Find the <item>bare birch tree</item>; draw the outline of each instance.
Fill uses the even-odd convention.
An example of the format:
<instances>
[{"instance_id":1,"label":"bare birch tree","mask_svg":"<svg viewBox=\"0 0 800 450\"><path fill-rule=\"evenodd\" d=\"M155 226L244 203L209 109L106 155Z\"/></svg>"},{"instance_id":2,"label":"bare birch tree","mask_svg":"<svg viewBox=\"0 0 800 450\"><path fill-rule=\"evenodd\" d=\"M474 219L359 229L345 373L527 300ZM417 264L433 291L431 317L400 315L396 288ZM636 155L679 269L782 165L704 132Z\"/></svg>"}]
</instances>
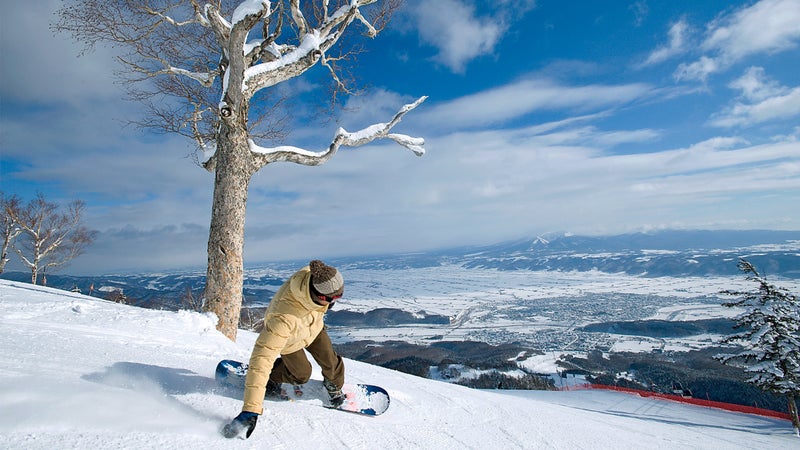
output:
<instances>
[{"instance_id":1,"label":"bare birch tree","mask_svg":"<svg viewBox=\"0 0 800 450\"><path fill-rule=\"evenodd\" d=\"M31 271L31 282L37 285L39 273L45 273L48 268L63 266L82 253L86 246L93 242L96 232L82 226L82 216L85 203L79 200L71 202L64 213L60 212L59 204L48 202L40 192L37 197L26 204L10 211L12 219L22 233L12 245L22 261Z\"/></svg>"},{"instance_id":2,"label":"bare birch tree","mask_svg":"<svg viewBox=\"0 0 800 450\"><path fill-rule=\"evenodd\" d=\"M0 233L2 233L2 246L0 249L0 275L4 272L5 265L9 260L8 255L8 251L11 245L22 230L16 224L14 220L15 213L19 210L20 200L16 195L7 197L0 191L0 228Z\"/></svg>"},{"instance_id":3,"label":"bare birch tree","mask_svg":"<svg viewBox=\"0 0 800 450\"><path fill-rule=\"evenodd\" d=\"M213 200L208 248L208 262L204 309L216 313L219 319L217 328L234 341L236 337L242 301L244 228L248 186L251 176L270 163L282 161L311 166L322 164L331 159L341 146L360 146L382 138L390 139L420 155L424 154L423 139L389 132L407 113L424 101L425 97L403 107L388 122L375 124L353 133L339 128L323 151L311 151L291 146L265 147L261 141L282 136L282 124L276 114L282 99L274 96L269 88L304 74L314 66L321 65L329 70L333 86L340 91L349 89L342 66L352 54L336 45L351 25L360 26L368 37L376 36L402 0L279 0L212 0L204 4L197 0L67 0L53 26L53 30L69 33L89 49L97 43L110 43L120 50L121 75L132 98L145 106L146 114L138 125L181 134L193 139L202 155L200 160L205 168L215 174Z\"/></svg>"}]
</instances>

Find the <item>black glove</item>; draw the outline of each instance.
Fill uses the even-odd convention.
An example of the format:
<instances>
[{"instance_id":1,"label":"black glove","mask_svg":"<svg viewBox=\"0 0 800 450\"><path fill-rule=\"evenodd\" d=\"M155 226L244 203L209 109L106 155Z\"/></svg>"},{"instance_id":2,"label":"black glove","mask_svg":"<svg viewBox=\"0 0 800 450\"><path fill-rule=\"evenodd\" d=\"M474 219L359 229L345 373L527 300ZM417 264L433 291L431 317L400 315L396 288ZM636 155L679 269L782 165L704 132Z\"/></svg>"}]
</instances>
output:
<instances>
[{"instance_id":1,"label":"black glove","mask_svg":"<svg viewBox=\"0 0 800 450\"><path fill-rule=\"evenodd\" d=\"M249 438L255 428L259 414L243 411L228 424L224 426L222 433L225 438L233 438L240 435L242 431L246 430L245 438Z\"/></svg>"}]
</instances>

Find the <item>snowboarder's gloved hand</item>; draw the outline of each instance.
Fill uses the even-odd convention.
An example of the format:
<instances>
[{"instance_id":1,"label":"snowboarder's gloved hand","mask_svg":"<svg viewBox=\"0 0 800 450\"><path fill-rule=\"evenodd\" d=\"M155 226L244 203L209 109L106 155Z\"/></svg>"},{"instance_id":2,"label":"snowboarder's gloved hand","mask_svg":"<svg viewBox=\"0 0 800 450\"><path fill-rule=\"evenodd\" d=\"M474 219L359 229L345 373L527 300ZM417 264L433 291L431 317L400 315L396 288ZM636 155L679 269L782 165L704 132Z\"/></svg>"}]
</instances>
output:
<instances>
[{"instance_id":1,"label":"snowboarder's gloved hand","mask_svg":"<svg viewBox=\"0 0 800 450\"><path fill-rule=\"evenodd\" d=\"M241 434L246 429L246 438L249 438L253 431L256 425L258 417L258 414L250 412L243 411L227 425L225 425L222 431L223 436L227 438L233 438Z\"/></svg>"}]
</instances>

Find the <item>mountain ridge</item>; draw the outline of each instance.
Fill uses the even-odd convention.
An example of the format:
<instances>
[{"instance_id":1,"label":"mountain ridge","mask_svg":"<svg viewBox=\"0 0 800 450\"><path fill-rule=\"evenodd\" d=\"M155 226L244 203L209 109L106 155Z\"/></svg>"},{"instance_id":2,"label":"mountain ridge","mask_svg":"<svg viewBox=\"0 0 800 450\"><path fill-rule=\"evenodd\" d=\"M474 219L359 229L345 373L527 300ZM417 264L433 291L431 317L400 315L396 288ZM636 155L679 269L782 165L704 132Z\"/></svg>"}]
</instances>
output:
<instances>
[{"instance_id":1,"label":"mountain ridge","mask_svg":"<svg viewBox=\"0 0 800 450\"><path fill-rule=\"evenodd\" d=\"M406 268L447 264L459 264L469 268L488 268L500 270L530 270L587 271L596 270L600 272L652 276L738 275L737 263L740 258L747 258L768 275L800 279L800 231L767 231L759 230L737 231L683 231L669 230L650 233L638 233L607 236L584 236L567 233L550 233L531 238L518 239L484 246L459 247L430 252L363 257L335 258L330 261L362 268L374 263L376 268Z\"/></svg>"},{"instance_id":2,"label":"mountain ridge","mask_svg":"<svg viewBox=\"0 0 800 450\"><path fill-rule=\"evenodd\" d=\"M737 265L740 258L746 258L767 276L800 279L800 231L770 231L758 230L736 231L682 231L668 230L649 233L638 233L607 236L584 236L567 233L547 233L531 238L512 240L484 246L466 246L423 252L327 258L327 262L344 270L351 269L397 270L452 265L482 269L578 272L595 271L651 277L739 276ZM93 285L97 295L112 295L116 289L127 297L142 302L141 306L156 306L171 307L190 290L195 295L201 295L206 272L199 268L147 273L82 276L47 274L48 285L65 290L79 289L85 293ZM251 263L245 269L244 293L248 303L267 303L285 277L308 261L280 261L269 263ZM0 278L18 281L30 280L30 274L23 272L5 272Z\"/></svg>"}]
</instances>

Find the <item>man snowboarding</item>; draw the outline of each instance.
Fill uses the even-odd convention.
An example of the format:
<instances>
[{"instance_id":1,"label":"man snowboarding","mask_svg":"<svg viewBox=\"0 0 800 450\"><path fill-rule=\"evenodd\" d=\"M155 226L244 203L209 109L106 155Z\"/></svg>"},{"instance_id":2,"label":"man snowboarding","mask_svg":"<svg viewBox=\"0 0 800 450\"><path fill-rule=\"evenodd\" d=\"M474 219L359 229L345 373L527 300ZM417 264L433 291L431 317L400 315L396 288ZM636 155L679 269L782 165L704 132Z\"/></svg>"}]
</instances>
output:
<instances>
[{"instance_id":1,"label":"man snowboarding","mask_svg":"<svg viewBox=\"0 0 800 450\"><path fill-rule=\"evenodd\" d=\"M341 389L344 384L344 365L341 357L334 350L323 322L324 315L343 294L344 282L341 274L336 268L329 266L318 260L312 260L310 264L293 274L279 289L272 299L265 313L264 328L255 342L246 376L242 412L222 429L225 438L233 438L246 431L246 438L250 436L263 409L264 397L279 396L282 382L299 385L309 381L313 369L305 354L304 348L309 352L322 369L323 383L334 406L341 404L344 399Z\"/></svg>"}]
</instances>

